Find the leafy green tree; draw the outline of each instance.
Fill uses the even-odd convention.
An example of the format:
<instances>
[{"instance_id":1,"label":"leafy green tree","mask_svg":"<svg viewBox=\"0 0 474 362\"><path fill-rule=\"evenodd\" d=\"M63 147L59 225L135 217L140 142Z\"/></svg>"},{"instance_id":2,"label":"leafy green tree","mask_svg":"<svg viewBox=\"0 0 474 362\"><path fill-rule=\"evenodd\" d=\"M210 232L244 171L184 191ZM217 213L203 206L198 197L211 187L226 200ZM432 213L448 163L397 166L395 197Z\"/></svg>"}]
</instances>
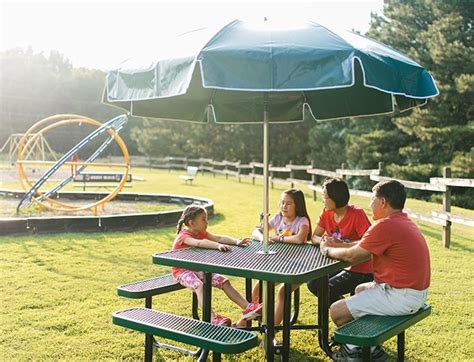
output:
<instances>
[{"instance_id":1,"label":"leafy green tree","mask_svg":"<svg viewBox=\"0 0 474 362\"><path fill-rule=\"evenodd\" d=\"M17 48L0 53L0 124L0 146L13 133L23 133L36 122L44 118L57 114L77 114L87 116L104 122L124 112L100 103L105 77L104 72L97 70L81 68L73 68L69 60L57 51L52 51L47 55L40 53L35 53L32 48L23 49ZM45 135L55 151L65 152L94 129L90 127L59 127ZM135 143L130 139L130 132L125 131L120 134L132 154L137 152ZM130 129L137 120L131 120ZM106 152L114 152L114 147Z\"/></svg>"},{"instance_id":2,"label":"leafy green tree","mask_svg":"<svg viewBox=\"0 0 474 362\"><path fill-rule=\"evenodd\" d=\"M415 109L407 114L392 118L393 127L382 122L374 125L373 131L367 131L365 136L360 133L360 127L356 126L346 140L347 153L350 163L356 166L361 166L373 163L370 156L370 150L378 156L377 148L384 151L381 160L387 164L387 173L392 176L406 179L427 181L427 178L441 175L442 167L451 165L453 169L453 177L474 177L472 158L474 143L473 101L474 97L474 69L473 26L474 2L457 0L449 1L423 0L390 0L385 2L383 15L373 15L371 27L368 35L403 52L428 69L433 74L441 94L432 100L427 106ZM455 189L457 202L465 203L474 196L471 190ZM399 152L398 156L392 152L398 148Z\"/></svg>"}]
</instances>

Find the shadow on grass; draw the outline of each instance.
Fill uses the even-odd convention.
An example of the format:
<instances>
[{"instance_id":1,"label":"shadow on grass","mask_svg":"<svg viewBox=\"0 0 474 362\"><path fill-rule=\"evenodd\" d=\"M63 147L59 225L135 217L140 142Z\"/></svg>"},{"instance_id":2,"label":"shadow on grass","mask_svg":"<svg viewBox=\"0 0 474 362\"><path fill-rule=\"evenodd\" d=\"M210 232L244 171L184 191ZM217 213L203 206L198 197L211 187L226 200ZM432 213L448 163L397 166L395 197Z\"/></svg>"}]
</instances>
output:
<instances>
[{"instance_id":1,"label":"shadow on grass","mask_svg":"<svg viewBox=\"0 0 474 362\"><path fill-rule=\"evenodd\" d=\"M468 246L463 243L463 244L460 243L456 241L451 240L450 244L450 248L454 250L460 250L465 251L470 253L474 252L474 248ZM456 239L463 239L466 244L470 240L467 238L459 238L459 237Z\"/></svg>"},{"instance_id":2,"label":"shadow on grass","mask_svg":"<svg viewBox=\"0 0 474 362\"><path fill-rule=\"evenodd\" d=\"M143 261L134 258L107 254L99 252L93 248L77 241L83 238L90 238L97 242L101 242L101 239L107 239L111 234L97 233L76 234L74 238L67 240L67 245L65 240L51 240L46 237L35 240L34 247L44 250L52 254L65 253L65 257L69 257L77 261L82 257L95 262L107 262L114 266L122 265L137 269L143 266ZM39 256L38 252L32 252L30 243L32 238L25 238L19 242L17 238L16 243L20 243L25 253L31 262L40 267L52 273L69 277L78 280L91 280L103 282L109 280L108 278L104 279L97 276L91 277L91 275L81 275L59 268L46 257ZM225 220L225 215L216 212L210 219L210 225L213 226ZM167 237L172 241L175 237L173 225L172 227L160 229L162 236ZM66 255L70 253L73 255Z\"/></svg>"},{"instance_id":3,"label":"shadow on grass","mask_svg":"<svg viewBox=\"0 0 474 362\"><path fill-rule=\"evenodd\" d=\"M209 225L212 226L213 226L225 220L226 219L224 215L220 213L214 213L212 217L209 218Z\"/></svg>"},{"instance_id":4,"label":"shadow on grass","mask_svg":"<svg viewBox=\"0 0 474 362\"><path fill-rule=\"evenodd\" d=\"M451 231L451 237L450 248L453 250L459 250L469 252L473 252L474 248L469 246L470 239L466 237L459 235L460 234L455 235ZM441 227L433 227L426 225L420 225L420 228L424 236L436 241L437 244L442 245L442 235L443 231Z\"/></svg>"}]
</instances>

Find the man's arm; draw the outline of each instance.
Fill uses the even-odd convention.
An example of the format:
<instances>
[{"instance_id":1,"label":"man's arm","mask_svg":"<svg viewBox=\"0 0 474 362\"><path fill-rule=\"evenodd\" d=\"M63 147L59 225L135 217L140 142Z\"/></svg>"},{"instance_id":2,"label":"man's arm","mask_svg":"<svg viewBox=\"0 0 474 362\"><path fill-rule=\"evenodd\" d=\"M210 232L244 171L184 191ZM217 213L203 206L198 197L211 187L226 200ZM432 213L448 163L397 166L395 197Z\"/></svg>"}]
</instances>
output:
<instances>
[{"instance_id":1,"label":"man's arm","mask_svg":"<svg viewBox=\"0 0 474 362\"><path fill-rule=\"evenodd\" d=\"M358 243L348 248L334 247L329 246L327 242L321 241L320 247L322 254L332 258L340 260L345 261L352 265L355 265L368 260L371 258L371 253L358 245L360 244Z\"/></svg>"}]
</instances>

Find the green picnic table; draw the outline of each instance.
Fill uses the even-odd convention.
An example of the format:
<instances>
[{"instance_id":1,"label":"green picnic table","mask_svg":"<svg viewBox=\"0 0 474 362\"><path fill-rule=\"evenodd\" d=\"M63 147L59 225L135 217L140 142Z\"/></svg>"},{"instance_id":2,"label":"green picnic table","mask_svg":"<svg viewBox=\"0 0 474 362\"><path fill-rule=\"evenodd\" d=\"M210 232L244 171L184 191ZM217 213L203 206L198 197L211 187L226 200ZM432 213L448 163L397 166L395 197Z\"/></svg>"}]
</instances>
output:
<instances>
[{"instance_id":1,"label":"green picnic table","mask_svg":"<svg viewBox=\"0 0 474 362\"><path fill-rule=\"evenodd\" d=\"M229 252L222 252L215 250L196 248L189 248L153 254L153 263L167 266L178 267L205 272L203 311L203 321L210 321L210 315L212 298L210 281L212 273L217 273L264 281L263 312L263 325L265 357L267 361L273 361L276 351L273 341L275 334L275 328L273 319L275 298L274 291L275 282L285 283L285 301L283 325L283 342L281 352L282 360L289 361L290 329L317 329L319 345L328 356L333 356L329 343L328 288L328 276L343 269L348 264L328 258L320 253L319 247L309 244L300 244L274 243L269 246L269 250L275 253L263 254L258 252L262 250L262 244L253 241L248 247L233 247ZM319 279L318 318L318 325L290 325L291 301L291 284L297 284L304 283L313 279Z\"/></svg>"}]
</instances>

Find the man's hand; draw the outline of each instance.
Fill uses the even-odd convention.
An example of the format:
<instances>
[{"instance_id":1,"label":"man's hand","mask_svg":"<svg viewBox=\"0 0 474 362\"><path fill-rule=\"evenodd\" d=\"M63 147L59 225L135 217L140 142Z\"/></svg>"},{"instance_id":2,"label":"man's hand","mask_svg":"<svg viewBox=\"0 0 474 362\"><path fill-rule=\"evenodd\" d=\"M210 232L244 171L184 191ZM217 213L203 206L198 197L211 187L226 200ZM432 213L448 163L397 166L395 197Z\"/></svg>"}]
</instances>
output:
<instances>
[{"instance_id":1,"label":"man's hand","mask_svg":"<svg viewBox=\"0 0 474 362\"><path fill-rule=\"evenodd\" d=\"M327 256L329 246L327 241L324 239L322 239L320 243L320 248L321 254Z\"/></svg>"},{"instance_id":2,"label":"man's hand","mask_svg":"<svg viewBox=\"0 0 474 362\"><path fill-rule=\"evenodd\" d=\"M238 246L247 246L251 243L251 239L249 238L240 238L242 239L237 239L236 244Z\"/></svg>"},{"instance_id":3,"label":"man's hand","mask_svg":"<svg viewBox=\"0 0 474 362\"><path fill-rule=\"evenodd\" d=\"M226 251L230 251L231 249L231 247L229 245L223 244L218 243L217 249L220 251L224 252Z\"/></svg>"},{"instance_id":4,"label":"man's hand","mask_svg":"<svg viewBox=\"0 0 474 362\"><path fill-rule=\"evenodd\" d=\"M326 244L329 247L336 247L344 242L342 240L331 236L325 235L322 238L322 239Z\"/></svg>"}]
</instances>

